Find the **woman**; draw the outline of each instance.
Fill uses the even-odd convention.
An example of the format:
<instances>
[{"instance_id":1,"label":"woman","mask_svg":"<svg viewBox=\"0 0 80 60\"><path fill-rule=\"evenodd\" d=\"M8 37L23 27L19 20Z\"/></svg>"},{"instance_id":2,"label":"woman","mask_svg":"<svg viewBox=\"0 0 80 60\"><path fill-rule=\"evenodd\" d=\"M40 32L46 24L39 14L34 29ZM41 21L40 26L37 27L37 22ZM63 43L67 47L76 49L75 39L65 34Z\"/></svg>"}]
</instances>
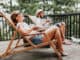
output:
<instances>
[{"instance_id":1,"label":"woman","mask_svg":"<svg viewBox=\"0 0 80 60\"><path fill-rule=\"evenodd\" d=\"M59 28L57 28L56 26L52 26L49 29L46 29L43 33L44 33L49 36L49 39L47 39L46 36L41 34L39 36L34 36L34 37L32 37L33 44L31 41L28 41L33 47L38 47L34 44L33 43L39 44L39 43L46 42L50 40L53 40L55 38L57 41L56 47L57 47L58 51L60 52L61 55L66 55L66 54L64 54L63 47L62 47L62 38L61 38L61 34L60 34ZM11 19L14 23L16 25L17 28L21 32L22 35L28 35L28 34L31 34L34 33L37 34L38 32L35 30L35 28L40 28L35 26L30 28L30 26L22 20L24 20L24 17L23 14L20 13L12 13L12 15L11 15ZM53 42L50 43L53 44ZM38 37L36 38L36 37ZM38 39L36 40L36 39ZM25 37L26 37L26 36ZM38 40L38 41L37 40ZM36 42L37 41L37 42Z\"/></svg>"},{"instance_id":2,"label":"woman","mask_svg":"<svg viewBox=\"0 0 80 60\"><path fill-rule=\"evenodd\" d=\"M51 26L52 20L48 18L49 19L45 18L44 17L44 11L41 9L40 9L36 11L36 19L32 21L38 26L43 27L46 29L47 29ZM61 22L59 23L54 24L55 26L59 28L61 35L63 43L63 44L70 45L72 43L64 41L65 37L65 23L63 22Z\"/></svg>"}]
</instances>

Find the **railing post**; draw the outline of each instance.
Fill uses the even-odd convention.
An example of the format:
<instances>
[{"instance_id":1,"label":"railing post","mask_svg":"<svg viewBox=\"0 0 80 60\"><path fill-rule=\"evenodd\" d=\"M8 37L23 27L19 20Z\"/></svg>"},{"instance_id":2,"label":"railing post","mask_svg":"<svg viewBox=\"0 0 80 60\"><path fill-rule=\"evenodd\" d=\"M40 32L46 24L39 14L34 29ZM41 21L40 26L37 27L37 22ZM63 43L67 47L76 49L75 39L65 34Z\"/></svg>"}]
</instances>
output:
<instances>
[{"instance_id":1,"label":"railing post","mask_svg":"<svg viewBox=\"0 0 80 60\"><path fill-rule=\"evenodd\" d=\"M79 15L79 32L80 30L80 13ZM80 37L80 31L79 33L79 39Z\"/></svg>"}]
</instances>

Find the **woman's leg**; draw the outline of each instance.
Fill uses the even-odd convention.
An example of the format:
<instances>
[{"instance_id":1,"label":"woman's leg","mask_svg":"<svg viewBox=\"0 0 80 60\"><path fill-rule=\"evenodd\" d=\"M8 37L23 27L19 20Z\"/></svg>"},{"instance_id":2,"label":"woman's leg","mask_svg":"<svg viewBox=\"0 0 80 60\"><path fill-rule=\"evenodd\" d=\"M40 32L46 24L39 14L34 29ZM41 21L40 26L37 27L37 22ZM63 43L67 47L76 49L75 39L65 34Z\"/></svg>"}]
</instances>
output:
<instances>
[{"instance_id":1,"label":"woman's leg","mask_svg":"<svg viewBox=\"0 0 80 60\"><path fill-rule=\"evenodd\" d=\"M62 41L61 35L59 30L60 29L55 26L50 27L48 30L45 31L46 34L49 38L50 41L52 38L57 40L57 45L56 46L60 53L62 53L63 52ZM48 41L46 37L45 41Z\"/></svg>"},{"instance_id":2,"label":"woman's leg","mask_svg":"<svg viewBox=\"0 0 80 60\"><path fill-rule=\"evenodd\" d=\"M65 38L65 23L63 22L61 22L59 27L62 39L63 42Z\"/></svg>"},{"instance_id":3,"label":"woman's leg","mask_svg":"<svg viewBox=\"0 0 80 60\"><path fill-rule=\"evenodd\" d=\"M61 54L63 53L62 41L62 39L61 34L59 30L57 30L55 34L55 39L57 40L56 47Z\"/></svg>"},{"instance_id":4,"label":"woman's leg","mask_svg":"<svg viewBox=\"0 0 80 60\"><path fill-rule=\"evenodd\" d=\"M71 42L69 41L65 41L65 23L63 22L61 22L59 27L62 39L63 43L63 44L70 45L71 45Z\"/></svg>"},{"instance_id":5,"label":"woman's leg","mask_svg":"<svg viewBox=\"0 0 80 60\"><path fill-rule=\"evenodd\" d=\"M55 26L51 26L51 27L45 30L44 32L46 35L45 36L47 37L44 37L43 42L45 42L51 40L55 34L55 33L58 28ZM48 37L50 38L47 38Z\"/></svg>"}]
</instances>

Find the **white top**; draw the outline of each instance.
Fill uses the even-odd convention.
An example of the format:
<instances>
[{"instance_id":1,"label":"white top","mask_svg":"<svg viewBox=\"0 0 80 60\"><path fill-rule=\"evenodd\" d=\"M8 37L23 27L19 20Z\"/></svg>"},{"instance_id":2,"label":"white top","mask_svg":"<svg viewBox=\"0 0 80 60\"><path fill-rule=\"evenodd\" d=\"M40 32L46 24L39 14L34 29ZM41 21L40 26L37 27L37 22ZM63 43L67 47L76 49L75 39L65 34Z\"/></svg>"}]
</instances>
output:
<instances>
[{"instance_id":1,"label":"white top","mask_svg":"<svg viewBox=\"0 0 80 60\"><path fill-rule=\"evenodd\" d=\"M29 30L31 30L31 28L27 23L23 22L19 23L17 23L17 28L21 28L21 30L25 32ZM39 32L33 30L28 34L34 34Z\"/></svg>"},{"instance_id":2,"label":"white top","mask_svg":"<svg viewBox=\"0 0 80 60\"><path fill-rule=\"evenodd\" d=\"M47 19L43 18L39 18L35 16L32 16L31 18L36 25L40 27L43 27L48 28L50 25L50 23L46 22L47 20L51 22L52 22L52 20L48 18Z\"/></svg>"},{"instance_id":3,"label":"white top","mask_svg":"<svg viewBox=\"0 0 80 60\"><path fill-rule=\"evenodd\" d=\"M23 22L19 23L17 23L17 28L20 28L21 27L23 31L29 30L30 28L30 27L27 23Z\"/></svg>"}]
</instances>

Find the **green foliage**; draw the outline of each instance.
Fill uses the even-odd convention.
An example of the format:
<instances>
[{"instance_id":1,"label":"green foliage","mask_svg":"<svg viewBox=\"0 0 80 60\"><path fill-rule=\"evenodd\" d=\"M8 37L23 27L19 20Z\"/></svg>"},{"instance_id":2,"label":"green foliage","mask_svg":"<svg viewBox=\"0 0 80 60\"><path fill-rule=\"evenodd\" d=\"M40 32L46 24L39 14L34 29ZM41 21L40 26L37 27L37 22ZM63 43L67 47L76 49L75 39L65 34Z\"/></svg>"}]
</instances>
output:
<instances>
[{"instance_id":1,"label":"green foliage","mask_svg":"<svg viewBox=\"0 0 80 60\"><path fill-rule=\"evenodd\" d=\"M20 11L24 13L30 14L34 14L36 10L37 8L38 10L39 5L38 4L39 0L18 0L19 5L20 7Z\"/></svg>"},{"instance_id":2,"label":"green foliage","mask_svg":"<svg viewBox=\"0 0 80 60\"><path fill-rule=\"evenodd\" d=\"M55 5L66 5L71 6L75 4L75 1L73 0L65 0L67 1L63 0L55 0L53 1L57 4Z\"/></svg>"},{"instance_id":3,"label":"green foliage","mask_svg":"<svg viewBox=\"0 0 80 60\"><path fill-rule=\"evenodd\" d=\"M76 2L77 3L79 3L75 0L15 0L18 2L19 6L15 6L17 5L14 6L11 4L15 2L12 2L12 0L10 0L10 3L9 1L10 6L6 4L1 3L0 5L4 7L3 8L9 9L8 10L8 12L11 12L15 10L19 10L24 13L30 14L34 15L32 14L35 14L35 11L40 8L42 8L47 11L53 10L53 11L56 15L57 11L61 11L59 12L63 11L69 13L69 12L73 12L73 8L72 10L71 7L76 7L74 6ZM44 2L41 4L39 4L40 2ZM65 6L65 8L62 8L62 6ZM51 3L51 4L50 5L50 3Z\"/></svg>"},{"instance_id":4,"label":"green foliage","mask_svg":"<svg viewBox=\"0 0 80 60\"><path fill-rule=\"evenodd\" d=\"M48 1L50 0L18 0L19 6L20 6L20 10L25 13L32 14L32 15L35 14L35 11L40 8L42 8L47 11L51 11L49 10L53 9L53 12L56 13L58 12L56 11L63 11L69 13L69 12L73 12L73 9L71 9L72 5L74 8L75 2L74 0L65 0L67 1L63 0L52 0ZM39 2L43 2L43 4L39 4ZM67 6L64 8L62 8L62 6ZM49 4L50 1L53 4Z\"/></svg>"}]
</instances>

